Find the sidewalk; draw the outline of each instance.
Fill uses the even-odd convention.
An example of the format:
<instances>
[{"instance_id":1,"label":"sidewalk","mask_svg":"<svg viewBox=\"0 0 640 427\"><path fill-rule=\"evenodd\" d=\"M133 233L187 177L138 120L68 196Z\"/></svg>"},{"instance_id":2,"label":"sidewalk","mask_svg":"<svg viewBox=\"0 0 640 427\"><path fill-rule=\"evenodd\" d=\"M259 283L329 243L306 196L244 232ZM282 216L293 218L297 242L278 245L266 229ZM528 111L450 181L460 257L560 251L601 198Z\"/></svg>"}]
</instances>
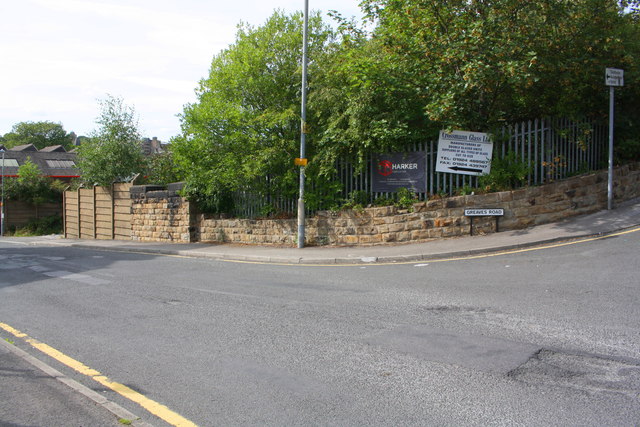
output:
<instances>
[{"instance_id":1,"label":"sidewalk","mask_svg":"<svg viewBox=\"0 0 640 427\"><path fill-rule=\"evenodd\" d=\"M7 341L0 338L0 426L123 426L122 422L130 421L130 425L138 427L151 427L151 425L140 420L133 414L94 391L76 382Z\"/></svg>"},{"instance_id":2,"label":"sidewalk","mask_svg":"<svg viewBox=\"0 0 640 427\"><path fill-rule=\"evenodd\" d=\"M469 255L528 247L554 242L608 234L627 228L640 225L640 198L618 204L612 211L605 210L593 214L575 217L561 222L541 225L522 230L494 233L482 236L468 236L435 240L419 243L350 247L307 247L302 249L287 247L273 247L229 244L208 244L202 243L180 244L126 241L66 239L55 236L20 238L5 237L1 241L29 245L59 245L76 247L197 257L225 260L291 264L348 264L410 262Z\"/></svg>"}]
</instances>

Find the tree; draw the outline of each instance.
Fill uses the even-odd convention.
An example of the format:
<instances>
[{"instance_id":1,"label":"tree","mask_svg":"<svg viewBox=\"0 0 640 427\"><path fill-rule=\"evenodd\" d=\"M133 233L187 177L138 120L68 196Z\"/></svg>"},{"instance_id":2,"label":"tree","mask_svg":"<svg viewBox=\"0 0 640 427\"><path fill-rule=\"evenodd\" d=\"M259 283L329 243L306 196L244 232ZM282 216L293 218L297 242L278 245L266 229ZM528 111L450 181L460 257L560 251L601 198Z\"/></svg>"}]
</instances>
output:
<instances>
[{"instance_id":1,"label":"tree","mask_svg":"<svg viewBox=\"0 0 640 427\"><path fill-rule=\"evenodd\" d=\"M26 202L36 206L46 202L60 201L61 200L65 185L60 181L52 179L43 175L39 167L28 158L18 169L18 177L8 179L5 188L7 200L17 200Z\"/></svg>"},{"instance_id":2,"label":"tree","mask_svg":"<svg viewBox=\"0 0 640 427\"><path fill-rule=\"evenodd\" d=\"M81 171L81 180L86 184L91 185L96 184L107 186L115 182L127 180L144 171L145 161L141 148L138 124L134 108L124 104L122 99L109 96L105 100L99 101L101 112L96 121L98 128L92 133L90 142L84 143L78 148L78 167Z\"/></svg>"},{"instance_id":3,"label":"tree","mask_svg":"<svg viewBox=\"0 0 640 427\"><path fill-rule=\"evenodd\" d=\"M176 164L186 181L186 191L194 196L213 197L222 193L249 187L256 191L271 192L287 195L293 194L297 187L297 171L292 160L299 155L302 37L302 13L296 13L289 16L276 11L263 26L257 28L243 23L239 25L235 43L214 57L208 78L202 80L197 91L198 102L186 106L181 116L182 135L171 142ZM319 15L315 13L310 20L309 56L317 61L309 66L315 67L332 36L331 30L323 24Z\"/></svg>"},{"instance_id":4,"label":"tree","mask_svg":"<svg viewBox=\"0 0 640 427\"><path fill-rule=\"evenodd\" d=\"M73 144L72 134L66 132L61 124L48 121L40 122L21 122L16 124L12 127L12 131L3 136L3 144L8 148L10 148L21 145L33 144L38 150L48 146L61 145L68 150L72 148Z\"/></svg>"},{"instance_id":5,"label":"tree","mask_svg":"<svg viewBox=\"0 0 640 427\"><path fill-rule=\"evenodd\" d=\"M181 179L175 164L172 152L170 151L164 151L166 152L152 154L148 159L147 166L147 172L145 175L145 182L157 185L164 185L177 182Z\"/></svg>"},{"instance_id":6,"label":"tree","mask_svg":"<svg viewBox=\"0 0 640 427\"><path fill-rule=\"evenodd\" d=\"M368 155L374 152L379 153L402 150L409 146L429 139L437 130L423 112L424 100L416 94L415 88L405 83L400 77L397 69L400 65L393 61L389 61L379 38L371 38L367 32L359 28L356 22L346 20L336 14L339 35L323 59L322 67L316 70L315 84L310 93L310 110L315 122L316 131L313 141L315 155L311 168L320 168L319 174L330 174L334 169L336 159L347 159L361 167L365 167Z\"/></svg>"},{"instance_id":7,"label":"tree","mask_svg":"<svg viewBox=\"0 0 640 427\"><path fill-rule=\"evenodd\" d=\"M362 4L369 17L379 23L372 37L384 51L386 63L397 64L387 69L393 71L400 86L413 89L416 97L422 99L426 116L445 127L458 127L477 130L489 129L498 123L527 119L544 115L601 116L607 105L602 75L606 66L623 68L632 74L637 73L638 65L637 25L625 8L636 6L638 2L618 2L614 0L556 0L534 1L506 0L454 0L443 2L427 0L365 0ZM629 92L638 93L637 85Z\"/></svg>"}]
</instances>

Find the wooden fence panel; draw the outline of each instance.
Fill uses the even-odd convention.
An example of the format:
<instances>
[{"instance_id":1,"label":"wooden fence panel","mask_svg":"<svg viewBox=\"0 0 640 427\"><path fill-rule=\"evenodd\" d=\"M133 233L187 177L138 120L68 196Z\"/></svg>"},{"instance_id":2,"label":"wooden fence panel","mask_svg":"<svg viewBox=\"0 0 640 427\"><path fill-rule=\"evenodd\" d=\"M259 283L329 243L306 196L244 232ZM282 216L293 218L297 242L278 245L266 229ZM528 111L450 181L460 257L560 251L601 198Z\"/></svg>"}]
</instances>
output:
<instances>
[{"instance_id":1,"label":"wooden fence panel","mask_svg":"<svg viewBox=\"0 0 640 427\"><path fill-rule=\"evenodd\" d=\"M119 183L113 185L113 231L114 239L129 240L132 238L132 216L131 209L132 205L130 191L132 184L128 183Z\"/></svg>"},{"instance_id":2,"label":"wooden fence panel","mask_svg":"<svg viewBox=\"0 0 640 427\"><path fill-rule=\"evenodd\" d=\"M21 227L26 225L29 221L55 215L60 216L63 214L61 203L46 203L36 206L25 202L12 200L5 203L5 229L12 227Z\"/></svg>"},{"instance_id":3,"label":"wooden fence panel","mask_svg":"<svg viewBox=\"0 0 640 427\"><path fill-rule=\"evenodd\" d=\"M92 188L90 189L81 188L78 190L80 202L79 210L80 218L79 220L80 224L80 238L91 239L95 238L95 217L94 192Z\"/></svg>"},{"instance_id":4,"label":"wooden fence panel","mask_svg":"<svg viewBox=\"0 0 640 427\"><path fill-rule=\"evenodd\" d=\"M103 187L81 188L76 191L66 191L64 197L65 237L70 238L95 239L118 239L131 240L131 204L130 193L131 183L119 183L109 187Z\"/></svg>"},{"instance_id":5,"label":"wooden fence panel","mask_svg":"<svg viewBox=\"0 0 640 427\"><path fill-rule=\"evenodd\" d=\"M79 204L77 192L71 191L64 191L64 209L63 213L64 217L64 234L65 238L79 238L79 218L78 214Z\"/></svg>"}]
</instances>

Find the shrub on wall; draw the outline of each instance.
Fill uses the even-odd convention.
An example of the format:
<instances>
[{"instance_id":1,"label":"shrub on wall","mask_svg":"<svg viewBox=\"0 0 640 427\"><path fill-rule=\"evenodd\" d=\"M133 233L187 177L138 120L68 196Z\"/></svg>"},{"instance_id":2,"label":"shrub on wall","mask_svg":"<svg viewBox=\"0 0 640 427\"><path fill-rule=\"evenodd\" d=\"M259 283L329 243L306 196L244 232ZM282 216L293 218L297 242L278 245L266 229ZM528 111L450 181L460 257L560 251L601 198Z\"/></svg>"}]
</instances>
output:
<instances>
[{"instance_id":1,"label":"shrub on wall","mask_svg":"<svg viewBox=\"0 0 640 427\"><path fill-rule=\"evenodd\" d=\"M515 152L510 152L503 158L495 157L491 163L491 173L481 176L478 181L479 187L485 191L492 192L511 190L525 185L526 181L531 169L531 165L519 159Z\"/></svg>"}]
</instances>

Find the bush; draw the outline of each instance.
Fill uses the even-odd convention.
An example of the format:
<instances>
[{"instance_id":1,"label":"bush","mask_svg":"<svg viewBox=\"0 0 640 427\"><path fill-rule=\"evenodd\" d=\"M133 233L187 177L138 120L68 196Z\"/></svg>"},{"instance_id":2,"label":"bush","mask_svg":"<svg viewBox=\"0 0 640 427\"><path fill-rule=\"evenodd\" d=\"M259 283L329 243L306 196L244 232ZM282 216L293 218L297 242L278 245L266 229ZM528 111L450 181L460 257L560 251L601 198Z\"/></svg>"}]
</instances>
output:
<instances>
[{"instance_id":1,"label":"bush","mask_svg":"<svg viewBox=\"0 0 640 427\"><path fill-rule=\"evenodd\" d=\"M494 158L491 163L491 173L479 177L479 185L483 190L491 192L504 191L514 189L522 186L526 183L531 167L527 162L520 160L515 152L510 152L503 158Z\"/></svg>"},{"instance_id":2,"label":"bush","mask_svg":"<svg viewBox=\"0 0 640 427\"><path fill-rule=\"evenodd\" d=\"M225 190L221 190L211 194L207 194L192 192L186 190L183 195L189 200L195 203L199 211L203 213L216 214L233 214L235 204L234 202L232 192Z\"/></svg>"},{"instance_id":3,"label":"bush","mask_svg":"<svg viewBox=\"0 0 640 427\"><path fill-rule=\"evenodd\" d=\"M402 209L408 209L412 208L412 205L418 201L418 197L411 189L405 188L399 188L396 192L397 199L395 203L395 206Z\"/></svg>"},{"instance_id":4,"label":"bush","mask_svg":"<svg viewBox=\"0 0 640 427\"><path fill-rule=\"evenodd\" d=\"M26 162L18 168L18 178L10 178L6 180L5 187L5 199L10 200L23 201L34 205L38 205L48 202L57 202L62 200L62 194L67 185L58 180L54 180L43 175L37 165L28 157Z\"/></svg>"},{"instance_id":5,"label":"bush","mask_svg":"<svg viewBox=\"0 0 640 427\"><path fill-rule=\"evenodd\" d=\"M616 163L624 163L630 161L637 161L640 157L640 139L625 139L618 142L614 146Z\"/></svg>"},{"instance_id":6,"label":"bush","mask_svg":"<svg viewBox=\"0 0 640 427\"><path fill-rule=\"evenodd\" d=\"M56 215L30 220L25 226L15 229L11 232L14 236L18 237L37 236L55 234L61 234L63 231L63 221L61 216Z\"/></svg>"},{"instance_id":7,"label":"bush","mask_svg":"<svg viewBox=\"0 0 640 427\"><path fill-rule=\"evenodd\" d=\"M365 191L361 190L356 190L351 192L350 192L345 202L342 207L344 209L351 209L360 210L364 208L368 204L369 200L369 193Z\"/></svg>"}]
</instances>

